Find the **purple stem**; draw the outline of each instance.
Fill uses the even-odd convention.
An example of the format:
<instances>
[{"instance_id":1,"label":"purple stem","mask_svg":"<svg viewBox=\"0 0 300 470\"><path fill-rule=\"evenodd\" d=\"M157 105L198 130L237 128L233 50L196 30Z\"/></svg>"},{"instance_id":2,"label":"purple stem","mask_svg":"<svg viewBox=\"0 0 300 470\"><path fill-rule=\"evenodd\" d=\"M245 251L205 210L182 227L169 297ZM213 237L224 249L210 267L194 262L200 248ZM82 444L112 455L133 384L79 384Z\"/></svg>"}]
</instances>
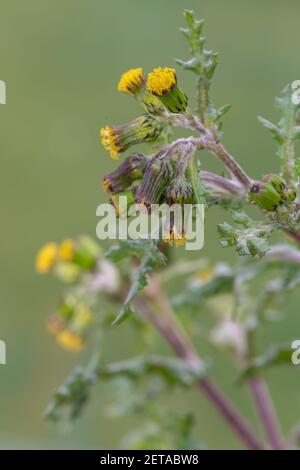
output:
<instances>
[{"instance_id":1,"label":"purple stem","mask_svg":"<svg viewBox=\"0 0 300 470\"><path fill-rule=\"evenodd\" d=\"M227 399L207 377L198 382L198 388L202 390L235 431L248 448L254 450L264 450L248 425L235 409L231 403ZM148 320L152 323L183 361L189 364L194 364L199 365L201 361L175 328L170 324L165 322L162 317L155 314L146 302L140 298L136 298L134 302L136 306Z\"/></svg>"},{"instance_id":2,"label":"purple stem","mask_svg":"<svg viewBox=\"0 0 300 470\"><path fill-rule=\"evenodd\" d=\"M268 390L263 380L259 377L252 377L249 381L249 385L258 410L260 415L261 421L263 425L271 446L275 450L283 450L284 446L278 422Z\"/></svg>"}]
</instances>

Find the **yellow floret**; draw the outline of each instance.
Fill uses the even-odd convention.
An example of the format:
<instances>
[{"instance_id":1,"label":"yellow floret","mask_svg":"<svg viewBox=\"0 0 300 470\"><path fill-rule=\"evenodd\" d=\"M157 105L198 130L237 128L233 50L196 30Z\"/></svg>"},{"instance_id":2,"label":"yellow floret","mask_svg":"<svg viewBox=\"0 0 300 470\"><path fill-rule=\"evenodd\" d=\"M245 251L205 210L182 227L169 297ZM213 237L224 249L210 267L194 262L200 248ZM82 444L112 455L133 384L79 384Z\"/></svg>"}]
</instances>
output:
<instances>
[{"instance_id":1,"label":"yellow floret","mask_svg":"<svg viewBox=\"0 0 300 470\"><path fill-rule=\"evenodd\" d=\"M61 332L57 335L57 340L60 345L65 349L71 351L77 351L81 350L84 344L82 337L76 334L71 331L66 329Z\"/></svg>"},{"instance_id":2,"label":"yellow floret","mask_svg":"<svg viewBox=\"0 0 300 470\"><path fill-rule=\"evenodd\" d=\"M102 188L103 186L104 191L109 192L110 184L110 183L109 179L104 179L102 183Z\"/></svg>"},{"instance_id":3,"label":"yellow floret","mask_svg":"<svg viewBox=\"0 0 300 470\"><path fill-rule=\"evenodd\" d=\"M36 259L36 270L40 273L44 273L49 272L55 263L57 259L58 249L57 244L53 242L49 242L49 243L43 246L38 253Z\"/></svg>"},{"instance_id":4,"label":"yellow floret","mask_svg":"<svg viewBox=\"0 0 300 470\"><path fill-rule=\"evenodd\" d=\"M164 242L172 246L178 247L183 245L186 243L187 237L185 233L181 233L181 235L174 226L170 231L167 238L164 239Z\"/></svg>"},{"instance_id":5,"label":"yellow floret","mask_svg":"<svg viewBox=\"0 0 300 470\"><path fill-rule=\"evenodd\" d=\"M174 68L167 68L169 67L163 68L159 67L154 69L153 71L148 74L147 85L147 89L152 93L156 95L161 96L169 92L176 84L176 73Z\"/></svg>"},{"instance_id":6,"label":"yellow floret","mask_svg":"<svg viewBox=\"0 0 300 470\"><path fill-rule=\"evenodd\" d=\"M59 251L58 254L60 260L65 261L70 261L73 259L74 255L74 244L73 240L69 239L64 239L66 240L63 240L59 247Z\"/></svg>"},{"instance_id":7,"label":"yellow floret","mask_svg":"<svg viewBox=\"0 0 300 470\"><path fill-rule=\"evenodd\" d=\"M101 140L102 143L105 148L110 154L112 158L118 160L118 154L122 149L121 147L117 145L116 141L116 137L113 132L113 129L109 127L104 127L106 128L101 128L100 132Z\"/></svg>"},{"instance_id":8,"label":"yellow floret","mask_svg":"<svg viewBox=\"0 0 300 470\"><path fill-rule=\"evenodd\" d=\"M135 69L131 69L124 73L121 77L118 86L118 91L122 91L126 93L133 93L139 89L143 84L144 80L143 73L143 69L141 68L137 68Z\"/></svg>"}]
</instances>

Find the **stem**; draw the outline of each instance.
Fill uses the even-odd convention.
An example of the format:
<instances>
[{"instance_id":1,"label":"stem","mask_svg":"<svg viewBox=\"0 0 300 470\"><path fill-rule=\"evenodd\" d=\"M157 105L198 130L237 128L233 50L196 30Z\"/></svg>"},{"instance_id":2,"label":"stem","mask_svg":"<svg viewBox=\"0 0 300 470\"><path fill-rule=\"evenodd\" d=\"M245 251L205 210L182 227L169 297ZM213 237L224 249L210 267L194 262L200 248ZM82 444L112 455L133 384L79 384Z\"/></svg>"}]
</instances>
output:
<instances>
[{"instance_id":1,"label":"stem","mask_svg":"<svg viewBox=\"0 0 300 470\"><path fill-rule=\"evenodd\" d=\"M207 377L196 383L197 387L204 392L209 399L226 420L249 449L258 450L262 450L263 448L247 424L227 399ZM156 315L145 301L141 297L137 297L134 302L136 306L142 313L155 327L161 334L181 359L189 365L194 364L199 365L201 360L190 347L175 326L168 323L160 316Z\"/></svg>"},{"instance_id":2,"label":"stem","mask_svg":"<svg viewBox=\"0 0 300 470\"><path fill-rule=\"evenodd\" d=\"M195 198L197 204L203 204L205 201L205 196L204 198L205 190L201 183L197 169L195 153L194 153L190 156L189 167L189 172Z\"/></svg>"},{"instance_id":3,"label":"stem","mask_svg":"<svg viewBox=\"0 0 300 470\"><path fill-rule=\"evenodd\" d=\"M236 161L234 157L230 154L222 144L214 141L208 141L204 147L210 150L217 156L222 160L225 165L229 170L244 187L249 188L252 186L253 182L252 180L242 168Z\"/></svg>"},{"instance_id":4,"label":"stem","mask_svg":"<svg viewBox=\"0 0 300 470\"><path fill-rule=\"evenodd\" d=\"M265 254L264 259L271 260L283 260L293 262L299 264L300 264L300 251L288 245L276 245L278 246L273 246L272 249Z\"/></svg>"},{"instance_id":5,"label":"stem","mask_svg":"<svg viewBox=\"0 0 300 470\"><path fill-rule=\"evenodd\" d=\"M207 186L216 188L226 192L232 195L241 196L245 195L245 191L243 187L236 181L228 179L214 173L207 171L201 171L200 176L204 184L207 183Z\"/></svg>"},{"instance_id":6,"label":"stem","mask_svg":"<svg viewBox=\"0 0 300 470\"><path fill-rule=\"evenodd\" d=\"M275 413L274 409L266 384L260 377L256 376L251 378L249 382L250 389L260 415L261 421L269 440L272 449L277 450L283 450L284 446L281 433L279 426L277 417Z\"/></svg>"}]
</instances>

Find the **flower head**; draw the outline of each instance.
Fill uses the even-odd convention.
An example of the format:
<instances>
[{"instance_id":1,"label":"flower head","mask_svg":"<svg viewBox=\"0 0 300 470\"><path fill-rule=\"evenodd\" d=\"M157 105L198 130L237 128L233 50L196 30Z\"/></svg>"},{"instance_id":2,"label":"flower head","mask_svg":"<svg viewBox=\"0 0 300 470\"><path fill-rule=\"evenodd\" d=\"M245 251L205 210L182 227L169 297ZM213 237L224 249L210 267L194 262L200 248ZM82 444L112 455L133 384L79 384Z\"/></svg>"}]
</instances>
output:
<instances>
[{"instance_id":1,"label":"flower head","mask_svg":"<svg viewBox=\"0 0 300 470\"><path fill-rule=\"evenodd\" d=\"M143 181L137 192L136 197L136 202L143 204L148 208L153 204L157 204L159 201L167 186L170 182L174 171L172 165L168 160L164 159L160 160L158 159L154 159L149 161L146 166L144 174Z\"/></svg>"},{"instance_id":2,"label":"flower head","mask_svg":"<svg viewBox=\"0 0 300 470\"><path fill-rule=\"evenodd\" d=\"M36 270L40 273L44 273L49 272L54 265L57 259L58 252L58 248L56 243L52 242L49 242L41 248L37 255L36 260Z\"/></svg>"},{"instance_id":3,"label":"flower head","mask_svg":"<svg viewBox=\"0 0 300 470\"><path fill-rule=\"evenodd\" d=\"M173 180L169 186L166 191L166 197L168 204L172 205L177 203L181 205L191 203L193 199L193 189L191 184L182 176L178 176Z\"/></svg>"},{"instance_id":4,"label":"flower head","mask_svg":"<svg viewBox=\"0 0 300 470\"><path fill-rule=\"evenodd\" d=\"M143 74L143 69L141 68L134 68L136 69L131 69L124 73L122 75L119 82L118 87L118 91L121 91L125 93L130 94L136 95L145 84L145 78Z\"/></svg>"},{"instance_id":5,"label":"flower head","mask_svg":"<svg viewBox=\"0 0 300 470\"><path fill-rule=\"evenodd\" d=\"M153 95L157 96L164 105L169 111L173 113L177 113L184 112L187 107L187 98L185 94L177 87L177 80L176 73L174 68L163 68L159 67L154 69L153 71L148 74L147 84L147 88Z\"/></svg>"},{"instance_id":6,"label":"flower head","mask_svg":"<svg viewBox=\"0 0 300 470\"><path fill-rule=\"evenodd\" d=\"M75 248L74 243L72 239L66 239L61 242L61 243L58 250L58 256L61 261L70 261L72 260L74 256Z\"/></svg>"},{"instance_id":7,"label":"flower head","mask_svg":"<svg viewBox=\"0 0 300 470\"><path fill-rule=\"evenodd\" d=\"M143 155L136 153L138 154L133 154L126 158L118 168L114 171L108 174L104 177L103 186L104 190L113 194L123 191L129 187L135 180L141 178L146 163L146 159Z\"/></svg>"},{"instance_id":8,"label":"flower head","mask_svg":"<svg viewBox=\"0 0 300 470\"><path fill-rule=\"evenodd\" d=\"M107 127L100 129L100 134L102 143L113 159L118 159L118 154L124 152L130 147L134 145L146 142L152 142L156 140L160 137L161 133L165 126L165 122L159 118L149 115L144 115L126 124L118 126Z\"/></svg>"},{"instance_id":9,"label":"flower head","mask_svg":"<svg viewBox=\"0 0 300 470\"><path fill-rule=\"evenodd\" d=\"M101 128L100 132L101 140L101 141L106 150L109 152L112 158L118 160L118 154L122 151L122 147L117 143L116 128L117 127L110 127Z\"/></svg>"},{"instance_id":10,"label":"flower head","mask_svg":"<svg viewBox=\"0 0 300 470\"><path fill-rule=\"evenodd\" d=\"M159 67L154 69L153 71L148 74L147 85L148 90L152 93L157 96L162 96L169 92L172 88L176 85L177 81L175 69L166 67L164 68Z\"/></svg>"},{"instance_id":11,"label":"flower head","mask_svg":"<svg viewBox=\"0 0 300 470\"><path fill-rule=\"evenodd\" d=\"M75 352L81 350L84 344L83 338L79 335L67 329L64 329L64 330L58 333L57 337L56 337L58 342L64 349Z\"/></svg>"}]
</instances>

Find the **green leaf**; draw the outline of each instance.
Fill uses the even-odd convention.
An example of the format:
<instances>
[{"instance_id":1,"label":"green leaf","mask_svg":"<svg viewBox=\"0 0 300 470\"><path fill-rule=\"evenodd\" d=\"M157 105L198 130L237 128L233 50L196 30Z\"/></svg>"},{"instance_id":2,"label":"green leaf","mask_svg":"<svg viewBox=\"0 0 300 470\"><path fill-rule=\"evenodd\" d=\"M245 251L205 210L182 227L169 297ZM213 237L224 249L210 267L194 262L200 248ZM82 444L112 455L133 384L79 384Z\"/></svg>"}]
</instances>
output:
<instances>
[{"instance_id":1,"label":"green leaf","mask_svg":"<svg viewBox=\"0 0 300 470\"><path fill-rule=\"evenodd\" d=\"M282 345L278 345L273 347L267 351L262 355L253 359L249 366L244 369L239 379L241 381L246 380L260 372L270 367L280 365L292 365L291 356L292 358L293 351L291 347L292 341L290 343L286 343Z\"/></svg>"},{"instance_id":2,"label":"green leaf","mask_svg":"<svg viewBox=\"0 0 300 470\"><path fill-rule=\"evenodd\" d=\"M263 118L259 117L260 122L269 130L278 144L278 152L281 162L281 171L288 184L296 183L297 175L295 152L295 142L300 139L300 132L298 119L298 115L300 108L300 104L293 103L292 96L294 91L289 83L283 90L280 97L276 99L276 106L281 110L281 118L276 125Z\"/></svg>"},{"instance_id":3,"label":"green leaf","mask_svg":"<svg viewBox=\"0 0 300 470\"><path fill-rule=\"evenodd\" d=\"M198 20L194 17L194 12L190 10L185 10L184 15L188 27L179 28L187 40L190 46L191 59L184 60L176 59L176 62L186 70L193 72L198 76L197 91L197 111L204 124L209 127L219 122L226 112L230 109L230 105L226 105L217 110L213 107L210 95L210 89L215 71L218 64L218 54L205 48L205 38L202 34L204 25L204 19Z\"/></svg>"},{"instance_id":4,"label":"green leaf","mask_svg":"<svg viewBox=\"0 0 300 470\"><path fill-rule=\"evenodd\" d=\"M235 246L237 252L239 256L249 256L262 258L269 249L269 238L271 233L278 228L276 224L270 223L269 224L255 221L251 219L248 215L243 212L232 211L231 215L233 220L239 225L243 227L243 228L236 227L225 222L218 225L218 232L220 236L220 243L222 247Z\"/></svg>"},{"instance_id":5,"label":"green leaf","mask_svg":"<svg viewBox=\"0 0 300 470\"><path fill-rule=\"evenodd\" d=\"M132 380L136 380L141 379L148 375L156 374L163 378L168 383L173 384L190 385L207 375L208 367L205 362L194 365L189 365L180 359L154 356L150 356L146 357L139 357L110 364L98 368L98 377L105 380L120 376L124 376Z\"/></svg>"},{"instance_id":6,"label":"green leaf","mask_svg":"<svg viewBox=\"0 0 300 470\"><path fill-rule=\"evenodd\" d=\"M258 119L263 126L270 131L276 141L280 144L282 144L284 140L281 134L281 131L279 127L266 119L260 116L258 116Z\"/></svg>"},{"instance_id":7,"label":"green leaf","mask_svg":"<svg viewBox=\"0 0 300 470\"><path fill-rule=\"evenodd\" d=\"M141 240L133 241L127 240L119 245L111 248L108 252L106 256L113 261L117 262L130 255L135 255L141 259L140 265L134 273L132 283L121 309L114 321L113 325L119 324L129 316L131 312L131 303L134 298L148 283L148 274L155 268L162 265L165 261L165 257L158 247L157 242L150 240Z\"/></svg>"},{"instance_id":8,"label":"green leaf","mask_svg":"<svg viewBox=\"0 0 300 470\"><path fill-rule=\"evenodd\" d=\"M202 303L210 298L223 293L231 292L234 285L234 275L229 266L223 265L220 271L216 268L210 280L206 282L200 283L197 282L197 278L195 278L195 282L188 284L187 288L181 293L173 297L172 302L173 307L183 309L190 308L194 310L198 310Z\"/></svg>"},{"instance_id":9,"label":"green leaf","mask_svg":"<svg viewBox=\"0 0 300 470\"><path fill-rule=\"evenodd\" d=\"M60 386L54 395L52 400L48 406L45 413L47 418L56 421L64 415L70 420L78 418L88 400L91 386L93 384L97 377L94 370L87 371L77 366L71 373L64 384Z\"/></svg>"}]
</instances>

